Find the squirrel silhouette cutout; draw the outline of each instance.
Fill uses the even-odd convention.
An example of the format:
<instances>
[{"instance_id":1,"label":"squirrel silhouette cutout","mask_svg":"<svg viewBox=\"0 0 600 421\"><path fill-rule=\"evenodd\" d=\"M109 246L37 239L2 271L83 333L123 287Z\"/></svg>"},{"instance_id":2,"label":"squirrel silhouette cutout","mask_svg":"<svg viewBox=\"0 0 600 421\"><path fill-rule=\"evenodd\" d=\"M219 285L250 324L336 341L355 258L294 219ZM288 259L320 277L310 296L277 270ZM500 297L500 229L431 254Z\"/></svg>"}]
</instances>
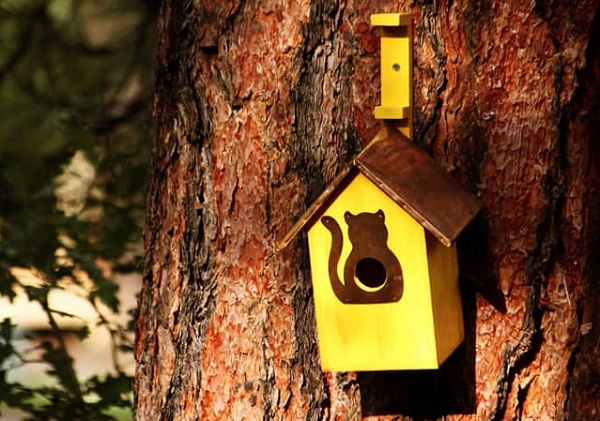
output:
<instances>
[{"instance_id":1,"label":"squirrel silhouette cutout","mask_svg":"<svg viewBox=\"0 0 600 421\"><path fill-rule=\"evenodd\" d=\"M385 223L385 215L381 209L374 213L362 213L355 215L345 211L344 218L348 226L348 237L352 247L344 266L344 284L340 280L337 269L343 246L343 237L341 229L337 221L329 216L323 216L320 221L330 232L332 236L332 242L328 264L330 281L334 292L337 298L344 303L350 304L398 302L402 298L404 284L401 266L397 258L387 245L388 233Z\"/></svg>"}]
</instances>

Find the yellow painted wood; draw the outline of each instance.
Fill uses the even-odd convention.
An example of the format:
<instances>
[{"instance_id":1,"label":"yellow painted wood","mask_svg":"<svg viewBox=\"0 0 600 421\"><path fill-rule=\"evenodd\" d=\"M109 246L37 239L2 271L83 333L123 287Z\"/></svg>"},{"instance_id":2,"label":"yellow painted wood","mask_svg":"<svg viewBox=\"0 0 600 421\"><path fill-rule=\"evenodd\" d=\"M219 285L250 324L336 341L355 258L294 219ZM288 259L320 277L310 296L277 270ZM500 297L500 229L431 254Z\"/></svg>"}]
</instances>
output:
<instances>
[{"instance_id":1,"label":"yellow painted wood","mask_svg":"<svg viewBox=\"0 0 600 421\"><path fill-rule=\"evenodd\" d=\"M390 107L382 106L377 106L375 110L376 118L381 119L392 120L409 119L411 110L409 106L394 106Z\"/></svg>"},{"instance_id":2,"label":"yellow painted wood","mask_svg":"<svg viewBox=\"0 0 600 421\"><path fill-rule=\"evenodd\" d=\"M456 251L456 245L449 247L444 246L432 235L427 232L426 236L429 270L431 281L431 293L438 357L438 362L440 366L464 339L464 326L459 281L459 274Z\"/></svg>"},{"instance_id":3,"label":"yellow painted wood","mask_svg":"<svg viewBox=\"0 0 600 421\"><path fill-rule=\"evenodd\" d=\"M344 264L351 248L347 235L347 226L343 216L346 211L353 213L384 211L389 236L387 245L397 256L402 267L404 279L404 296L397 303L373 304L343 304L334 294L329 280L328 263L331 241L331 233L318 221L309 229L308 236L315 305L319 347L322 368L328 371L414 369L430 369L439 367L431 294L425 229L360 173L359 173L324 213L337 220L344 233L344 246L338 267L338 274L343 282Z\"/></svg>"},{"instance_id":4,"label":"yellow painted wood","mask_svg":"<svg viewBox=\"0 0 600 421\"><path fill-rule=\"evenodd\" d=\"M372 14L370 18L372 26L407 26L411 24L411 13L383 13L381 14Z\"/></svg>"},{"instance_id":5,"label":"yellow painted wood","mask_svg":"<svg viewBox=\"0 0 600 421\"><path fill-rule=\"evenodd\" d=\"M376 213L380 208L385 213L385 221L388 232L388 247L398 258L402 267L404 279L404 294L398 302L379 304L343 304L335 295L330 283L328 269L331 244L331 233L318 220L308 231L309 248L319 347L322 368L327 371L359 371L380 370L437 369L465 338L460 294L458 282L458 270L455 247L445 247L401 208L364 176L359 173L325 211L324 215L333 217L339 224L344 236L342 253L337 267L338 275L344 282L344 266L352 247L347 234L348 228L343 215L347 210L355 215L364 212Z\"/></svg>"},{"instance_id":6,"label":"yellow painted wood","mask_svg":"<svg viewBox=\"0 0 600 421\"><path fill-rule=\"evenodd\" d=\"M371 24L375 26L381 26L381 105L376 107L374 114L377 119L385 119L396 120L396 125L400 131L410 139L412 139L413 102L412 97L412 44L413 46L411 15L407 14L391 13L393 14L376 14L371 16Z\"/></svg>"}]
</instances>

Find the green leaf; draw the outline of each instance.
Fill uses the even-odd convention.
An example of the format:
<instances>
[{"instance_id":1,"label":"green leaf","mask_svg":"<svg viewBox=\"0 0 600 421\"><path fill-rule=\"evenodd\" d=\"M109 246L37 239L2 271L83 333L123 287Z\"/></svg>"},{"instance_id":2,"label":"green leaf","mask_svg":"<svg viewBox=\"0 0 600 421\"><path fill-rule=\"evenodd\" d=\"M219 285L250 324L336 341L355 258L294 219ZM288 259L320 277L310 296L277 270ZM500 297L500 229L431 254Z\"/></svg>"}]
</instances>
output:
<instances>
[{"instance_id":1,"label":"green leaf","mask_svg":"<svg viewBox=\"0 0 600 421\"><path fill-rule=\"evenodd\" d=\"M105 280L95 281L96 288L90 295L91 299L97 298L104 304L110 308L113 312L118 312L120 302L117 297L117 293L119 289L119 286L113 282Z\"/></svg>"},{"instance_id":2,"label":"green leaf","mask_svg":"<svg viewBox=\"0 0 600 421\"><path fill-rule=\"evenodd\" d=\"M4 318L2 322L0 324L0 338L2 338L4 342L8 343L12 340L13 327L16 326L12 324L10 319L8 318Z\"/></svg>"},{"instance_id":3,"label":"green leaf","mask_svg":"<svg viewBox=\"0 0 600 421\"><path fill-rule=\"evenodd\" d=\"M50 285L45 284L39 287L28 285L24 286L24 289L30 301L40 302L43 303L47 303L48 294L52 288Z\"/></svg>"},{"instance_id":4,"label":"green leaf","mask_svg":"<svg viewBox=\"0 0 600 421\"><path fill-rule=\"evenodd\" d=\"M71 371L73 360L68 354L59 348L54 348L49 342L45 342L41 345L44 350L41 358L48 363L52 367L45 372L50 375L56 377L65 388L72 393L73 396L77 396L79 392L79 385L76 378L74 378Z\"/></svg>"},{"instance_id":5,"label":"green leaf","mask_svg":"<svg viewBox=\"0 0 600 421\"><path fill-rule=\"evenodd\" d=\"M89 336L91 332L89 328L89 326L85 325L79 329L75 331L76 336L77 334L78 339L83 340L89 337Z\"/></svg>"},{"instance_id":6,"label":"green leaf","mask_svg":"<svg viewBox=\"0 0 600 421\"><path fill-rule=\"evenodd\" d=\"M111 406L123 406L131 401L129 396L132 391L133 378L120 372L117 376L109 375L103 378L96 376L90 379L86 384L87 393L95 393L100 397L100 401L96 404L101 408L107 408Z\"/></svg>"},{"instance_id":7,"label":"green leaf","mask_svg":"<svg viewBox=\"0 0 600 421\"><path fill-rule=\"evenodd\" d=\"M10 299L11 304L16 296L14 287L18 282L12 273L0 261L0 296L4 296Z\"/></svg>"},{"instance_id":8,"label":"green leaf","mask_svg":"<svg viewBox=\"0 0 600 421\"><path fill-rule=\"evenodd\" d=\"M0 367L3 366L4 362L8 359L14 355L15 350L12 344L13 330L14 326L9 318L5 318L0 324Z\"/></svg>"},{"instance_id":9,"label":"green leaf","mask_svg":"<svg viewBox=\"0 0 600 421\"><path fill-rule=\"evenodd\" d=\"M120 345L119 344L118 349L125 352L133 352L134 350L135 349L131 346L127 345Z\"/></svg>"}]
</instances>

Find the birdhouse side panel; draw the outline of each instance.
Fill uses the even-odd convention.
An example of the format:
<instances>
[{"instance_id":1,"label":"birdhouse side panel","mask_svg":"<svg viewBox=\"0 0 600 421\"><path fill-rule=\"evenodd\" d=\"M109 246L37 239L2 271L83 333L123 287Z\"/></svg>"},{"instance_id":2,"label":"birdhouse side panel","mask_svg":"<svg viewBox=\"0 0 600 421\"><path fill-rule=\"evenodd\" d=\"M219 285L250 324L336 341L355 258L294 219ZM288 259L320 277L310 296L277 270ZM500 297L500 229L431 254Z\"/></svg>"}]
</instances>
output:
<instances>
[{"instance_id":1,"label":"birdhouse side panel","mask_svg":"<svg viewBox=\"0 0 600 421\"><path fill-rule=\"evenodd\" d=\"M437 354L430 286L425 231L415 220L364 176L358 174L309 229L308 236L320 356L323 369L332 371L437 368ZM361 278L360 263L371 263L375 266L366 271L366 278ZM400 269L402 286L398 297L398 286L390 285ZM377 262L383 262L385 276L376 271ZM345 293L345 288L356 289L357 285L362 291ZM376 297L373 303L361 301L365 297Z\"/></svg>"},{"instance_id":2,"label":"birdhouse side panel","mask_svg":"<svg viewBox=\"0 0 600 421\"><path fill-rule=\"evenodd\" d=\"M428 232L426 237L428 252L435 331L438 353L438 361L440 366L460 344L464 339L464 328L463 315L459 282L459 274L456 250L456 245L447 248Z\"/></svg>"}]
</instances>

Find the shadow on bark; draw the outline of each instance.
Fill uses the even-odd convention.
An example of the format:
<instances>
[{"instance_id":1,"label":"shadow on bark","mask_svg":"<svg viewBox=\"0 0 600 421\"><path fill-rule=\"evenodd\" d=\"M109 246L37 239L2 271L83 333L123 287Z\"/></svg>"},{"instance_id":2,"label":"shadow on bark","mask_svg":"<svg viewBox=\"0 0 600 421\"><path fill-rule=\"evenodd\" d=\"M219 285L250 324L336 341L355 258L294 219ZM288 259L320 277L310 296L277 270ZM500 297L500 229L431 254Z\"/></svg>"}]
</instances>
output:
<instances>
[{"instance_id":1,"label":"shadow on bark","mask_svg":"<svg viewBox=\"0 0 600 421\"><path fill-rule=\"evenodd\" d=\"M600 44L596 41L600 39L600 13L596 13L590 43L586 52L587 67L581 72L580 95L575 105L582 115L580 122L582 138L587 140L588 166L587 190L585 198L588 222L585 227L587 249L586 264L586 276L587 280L580 309L580 342L570 364L571 370L568 409L568 419L582 419L600 410L600 328L600 276L600 205L600 144L597 139L600 131L600 100L598 96L600 89Z\"/></svg>"},{"instance_id":2,"label":"shadow on bark","mask_svg":"<svg viewBox=\"0 0 600 421\"><path fill-rule=\"evenodd\" d=\"M400 414L410 416L416 419L428 419L450 414L473 414L476 408L475 393L475 290L467 285L462 291L463 307L465 322L465 340L438 370L367 372L357 373L361 392L361 404L363 416Z\"/></svg>"},{"instance_id":3,"label":"shadow on bark","mask_svg":"<svg viewBox=\"0 0 600 421\"><path fill-rule=\"evenodd\" d=\"M499 277L495 269L495 260L493 255L486 246L486 238L489 238L485 217L482 212L463 232L458 240L458 256L462 286L468 284L497 310L503 314L507 312L505 297L499 286Z\"/></svg>"},{"instance_id":4,"label":"shadow on bark","mask_svg":"<svg viewBox=\"0 0 600 421\"><path fill-rule=\"evenodd\" d=\"M360 385L362 412L363 416L378 415L404 415L419 419L430 419L452 414L472 414L476 412L475 375L476 298L477 291L500 312L506 313L506 305L504 297L498 285L498 279L493 270L493 257L485 246L485 221L481 215L463 232L458 244L459 260L461 271L461 285L465 330L465 340L438 370L367 372L358 373L358 381Z\"/></svg>"}]
</instances>

